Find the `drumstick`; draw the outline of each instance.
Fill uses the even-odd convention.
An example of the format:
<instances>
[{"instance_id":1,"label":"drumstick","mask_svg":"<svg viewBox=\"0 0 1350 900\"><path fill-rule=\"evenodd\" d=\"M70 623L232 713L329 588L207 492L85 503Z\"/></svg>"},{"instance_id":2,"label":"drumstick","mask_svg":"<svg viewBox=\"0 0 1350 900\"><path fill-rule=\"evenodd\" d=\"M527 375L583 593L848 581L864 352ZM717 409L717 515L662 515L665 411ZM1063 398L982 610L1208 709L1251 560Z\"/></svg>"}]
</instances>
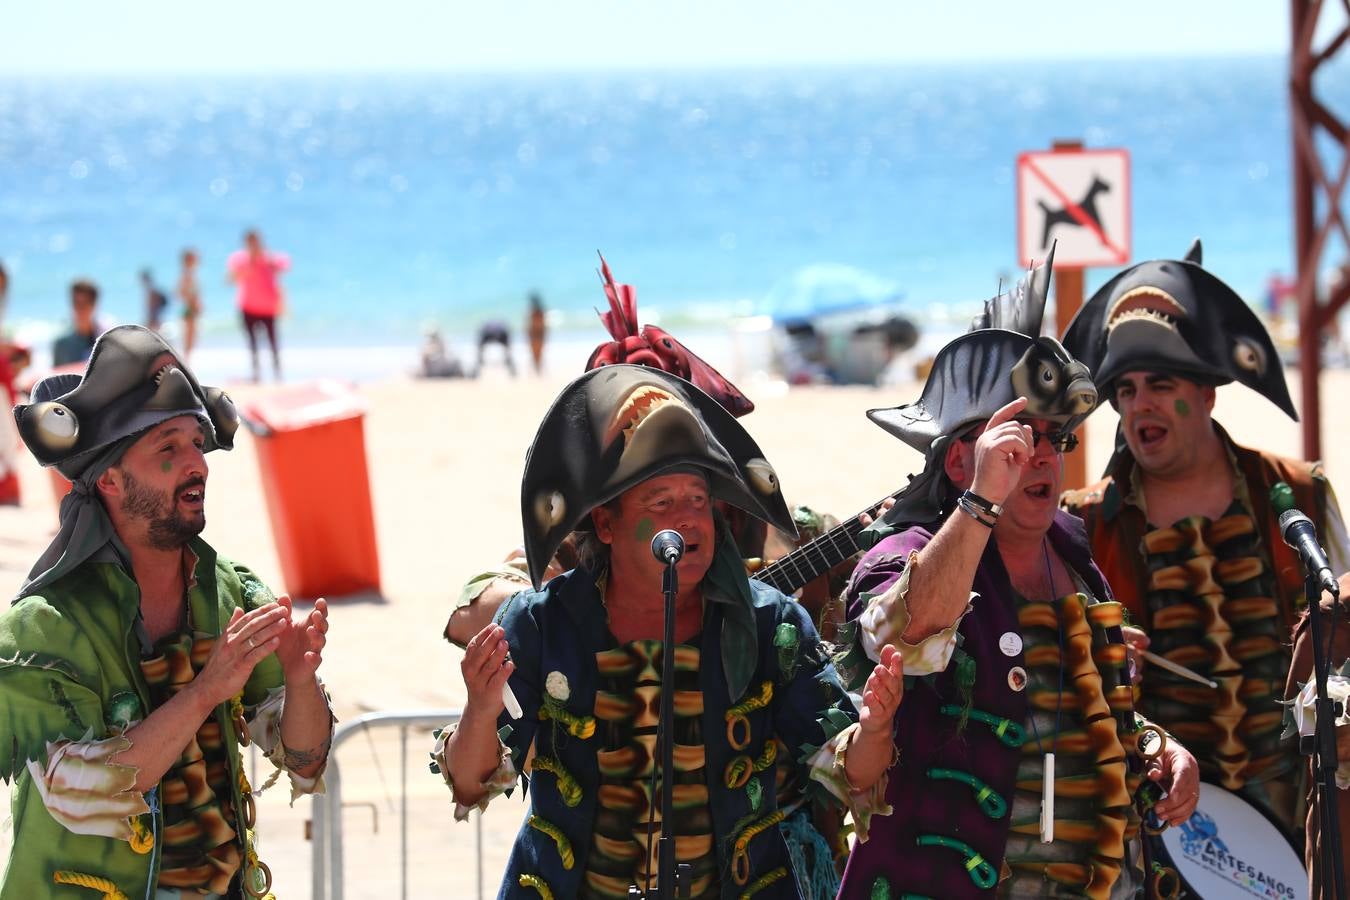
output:
<instances>
[{"instance_id":1,"label":"drumstick","mask_svg":"<svg viewBox=\"0 0 1350 900\"><path fill-rule=\"evenodd\" d=\"M521 719L523 716L523 711L514 693L507 682L502 684L502 698L506 709L513 719Z\"/></svg>"},{"instance_id":2,"label":"drumstick","mask_svg":"<svg viewBox=\"0 0 1350 900\"><path fill-rule=\"evenodd\" d=\"M1147 650L1140 650L1141 655L1147 660L1178 675L1214 689L1218 688L1218 683L1194 671L1169 660L1164 657Z\"/></svg>"}]
</instances>

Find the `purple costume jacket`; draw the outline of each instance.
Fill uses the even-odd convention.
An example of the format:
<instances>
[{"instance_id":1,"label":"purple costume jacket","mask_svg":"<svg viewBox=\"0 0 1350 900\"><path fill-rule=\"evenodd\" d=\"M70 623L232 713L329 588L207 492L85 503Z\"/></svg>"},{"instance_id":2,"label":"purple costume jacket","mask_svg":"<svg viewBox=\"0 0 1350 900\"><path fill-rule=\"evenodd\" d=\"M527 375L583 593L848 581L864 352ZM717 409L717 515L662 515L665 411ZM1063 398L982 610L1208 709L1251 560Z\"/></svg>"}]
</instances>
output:
<instances>
[{"instance_id":1,"label":"purple costume jacket","mask_svg":"<svg viewBox=\"0 0 1350 900\"><path fill-rule=\"evenodd\" d=\"M961 781L929 776L934 767L971 773L1011 803L1020 750L1001 742L993 727L971 718L962 732L957 732L957 717L941 710L961 705L953 664L940 673L911 680L896 716L895 740L900 761L890 771L886 800L895 808L892 816L872 818L870 840L852 849L839 898L871 898L875 881L884 876L895 899L904 894L953 900L993 895L973 882L963 853L943 846L918 846L920 835L951 837L971 847L997 872L1001 871L1011 823L1009 813L994 820L980 809L975 790ZM1027 694L1010 689L1007 672L1014 666L1026 666L1022 652L1007 657L998 646L1000 635L1020 630L1011 584L995 544L991 539L977 568L972 590L980 594L959 627L960 649L976 660L972 707L1022 726L1028 716ZM865 606L860 594L880 594L899 578L911 552L919 550L933 538L928 527L914 526L879 542L862 558L847 587L848 620L855 622ZM1110 598L1108 585L1093 562L1081 519L1059 511L1048 533L1050 544L1100 601Z\"/></svg>"}]
</instances>

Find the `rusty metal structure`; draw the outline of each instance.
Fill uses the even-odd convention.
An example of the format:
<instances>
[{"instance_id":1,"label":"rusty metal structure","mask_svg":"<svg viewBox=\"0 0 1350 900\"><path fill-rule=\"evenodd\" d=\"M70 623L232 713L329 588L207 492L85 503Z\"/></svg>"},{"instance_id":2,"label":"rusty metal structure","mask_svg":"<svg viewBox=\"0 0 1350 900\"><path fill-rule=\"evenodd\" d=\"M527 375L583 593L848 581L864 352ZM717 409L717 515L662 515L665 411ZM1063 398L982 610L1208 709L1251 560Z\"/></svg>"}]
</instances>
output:
<instances>
[{"instance_id":1,"label":"rusty metal structure","mask_svg":"<svg viewBox=\"0 0 1350 900\"><path fill-rule=\"evenodd\" d=\"M1321 457L1321 416L1319 379L1321 368L1320 336L1350 298L1350 262L1321 298L1317 275L1326 263L1343 263L1330 253L1339 238L1342 254L1350 254L1350 230L1347 226L1345 197L1350 168L1350 134L1343 113L1327 107L1318 91L1317 77L1321 71L1330 77L1328 64L1350 38L1350 0L1327 4L1324 0L1291 0L1291 44L1289 82L1290 123L1292 136L1295 240L1299 333L1299 351L1302 406L1303 452L1308 460ZM1327 40L1329 17L1343 13L1346 21ZM1320 49L1315 45L1320 38L1326 41Z\"/></svg>"}]
</instances>

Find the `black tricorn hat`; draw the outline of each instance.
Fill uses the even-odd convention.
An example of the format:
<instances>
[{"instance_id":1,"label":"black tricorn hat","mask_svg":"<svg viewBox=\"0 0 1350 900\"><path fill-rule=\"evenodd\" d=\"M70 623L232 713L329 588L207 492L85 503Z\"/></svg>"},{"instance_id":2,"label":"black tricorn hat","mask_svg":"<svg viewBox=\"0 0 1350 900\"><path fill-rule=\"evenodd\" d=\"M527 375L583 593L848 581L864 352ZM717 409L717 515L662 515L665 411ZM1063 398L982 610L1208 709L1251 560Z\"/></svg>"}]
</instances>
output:
<instances>
[{"instance_id":1,"label":"black tricorn hat","mask_svg":"<svg viewBox=\"0 0 1350 900\"><path fill-rule=\"evenodd\" d=\"M206 437L206 450L231 449L240 418L228 394L217 388L204 388L168 344L157 333L135 324L112 328L97 339L84 374L53 375L35 384L30 403L17 405L13 411L23 442L43 466L55 466L67 479L74 480L107 448L124 438L136 435L177 416L194 415L202 422Z\"/></svg>"},{"instance_id":2,"label":"black tricorn hat","mask_svg":"<svg viewBox=\"0 0 1350 900\"><path fill-rule=\"evenodd\" d=\"M521 495L524 542L532 582L539 587L546 566L564 537L585 522L590 511L644 481L675 469L694 466L707 474L711 494L792 535L796 532L775 472L746 430L719 403L687 381L656 368L617 363L588 371L566 386L543 419L527 456Z\"/></svg>"},{"instance_id":3,"label":"black tricorn hat","mask_svg":"<svg viewBox=\"0 0 1350 900\"><path fill-rule=\"evenodd\" d=\"M1201 266L1202 248L1197 238L1183 260L1153 260L1137 264L1116 275L1084 304L1067 328L1063 340L1070 352L1090 366L1098 389L1114 402L1113 382L1121 375L1133 370L1167 372L1212 386L1238 381L1264 396L1297 421L1277 350L1260 320L1236 292Z\"/></svg>"},{"instance_id":4,"label":"black tricorn hat","mask_svg":"<svg viewBox=\"0 0 1350 900\"><path fill-rule=\"evenodd\" d=\"M984 312L973 320L972 330L950 341L938 352L918 401L896 407L868 410L868 418L925 456L925 468L897 498L896 504L871 530L878 536L905 524L934 521L942 511L945 455L950 442L1020 396L1029 401L1021 417L1047 419L1072 432L1096 406L1099 398L1087 366L1073 357L1053 338L1039 335L1053 255L1045 263L1030 270L1011 290L986 301Z\"/></svg>"}]
</instances>

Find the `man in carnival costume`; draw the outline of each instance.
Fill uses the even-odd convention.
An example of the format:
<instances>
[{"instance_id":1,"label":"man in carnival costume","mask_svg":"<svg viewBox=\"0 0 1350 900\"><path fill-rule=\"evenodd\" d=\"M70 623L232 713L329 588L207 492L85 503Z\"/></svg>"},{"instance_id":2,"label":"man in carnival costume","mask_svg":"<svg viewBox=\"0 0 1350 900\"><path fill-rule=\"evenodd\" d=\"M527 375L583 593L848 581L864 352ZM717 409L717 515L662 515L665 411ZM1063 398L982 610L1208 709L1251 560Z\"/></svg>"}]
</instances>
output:
<instances>
[{"instance_id":1,"label":"man in carnival costume","mask_svg":"<svg viewBox=\"0 0 1350 900\"><path fill-rule=\"evenodd\" d=\"M775 774L788 766L852 811L859 839L865 841L885 783L880 778L891 757L891 720L901 695L901 661L892 647L868 677L861 713L855 712L804 609L774 589L748 580L735 540L712 504L719 498L790 534L793 527L775 473L751 437L721 405L689 383L655 368L619 364L588 371L566 388L545 417L527 459L521 492L528 571L536 589L512 596L492 623L470 641L461 669L469 692L462 719L438 741L435 758L456 802L457 819L513 787L520 772L527 772L532 812L515 842L500 897L626 897L630 885L656 878L656 844L648 840L659 776L655 748L661 682L662 570L651 549L652 536L665 528L680 531L687 547L677 569L674 754L676 858L692 865L691 897L800 897L805 893L779 825L788 812L778 807ZM561 540L580 529L578 567L541 585L545 570ZM524 716L514 720L503 712L502 687L508 680Z\"/></svg>"},{"instance_id":2,"label":"man in carnival costume","mask_svg":"<svg viewBox=\"0 0 1350 900\"><path fill-rule=\"evenodd\" d=\"M680 376L714 399L737 419L754 411L754 404L719 372L668 333L652 325L639 326L634 287L617 283L602 256L600 275L610 310L599 317L613 340L597 345L588 359L586 370L617 364L643 365ZM833 567L823 563L824 552L816 552L801 561L763 568L763 562L789 554L794 547L785 534L733 505L717 501L717 510L727 521L737 545L747 557L747 568L760 578L781 575L769 583L791 592L795 583L805 582L796 594L824 639L833 640L842 611L836 599L856 559L852 557ZM782 825L807 860L801 867L810 871L813 900L829 900L835 896L848 844L841 812L836 805L801 804L803 786L786 768L780 773L779 806L801 810ZM471 578L463 588L443 634L461 648L489 623L506 598L531 586L522 545L507 555L505 561ZM842 555L848 548L848 539L838 530L835 518L799 504L790 511L801 545L830 532L827 550ZM576 532L563 538L544 575L551 578L577 565ZM863 515L862 524L870 524L871 516ZM806 581L815 571L826 573Z\"/></svg>"},{"instance_id":3,"label":"man in carnival costume","mask_svg":"<svg viewBox=\"0 0 1350 900\"><path fill-rule=\"evenodd\" d=\"M1097 401L1088 371L1053 339L1039 336L1049 263L988 305L976 328L941 349L918 402L868 413L875 422L925 455L925 467L872 530L883 538L865 554L846 589L854 641L840 665L845 677L870 667L880 648L893 644L903 654L908 685L896 727L897 763L890 771L886 796L895 812L873 823L871 840L851 853L841 896L855 898L1018 896L1130 897L1141 880L1131 844L1139 823L1131 799L1146 752L1152 779L1170 781L1171 794L1153 810L1171 823L1187 818L1199 794L1195 763L1187 752L1135 717L1119 631L1122 612L1092 561L1079 521L1057 510L1063 452L1073 448L1072 429Z\"/></svg>"},{"instance_id":4,"label":"man in carnival costume","mask_svg":"<svg viewBox=\"0 0 1350 900\"><path fill-rule=\"evenodd\" d=\"M1313 520L1346 596L1350 548L1343 519L1321 466L1238 445L1212 417L1217 386L1236 381L1254 390L1296 420L1278 355L1265 329L1240 296L1201 266L1201 246L1197 240L1184 259L1146 261L1117 274L1082 307L1064 336L1066 347L1091 367L1098 390L1120 412L1118 442L1104 481L1065 495L1065 506L1085 518L1095 557L1138 629L1128 629L1127 638L1218 683L1217 689L1196 685L1158 666L1142 665L1141 710L1193 748L1204 776L1272 815L1295 844L1304 846L1307 778L1296 740L1281 739L1282 700L1310 678L1310 663L1291 669L1290 637L1304 608L1303 565L1279 535L1279 513L1291 503ZM1316 832L1317 815L1306 815L1306 827ZM1344 792L1339 806L1350 811Z\"/></svg>"},{"instance_id":5,"label":"man in carnival costume","mask_svg":"<svg viewBox=\"0 0 1350 900\"><path fill-rule=\"evenodd\" d=\"M597 345L587 361L586 370L621 363L647 366L672 373L694 384L737 418L754 411L754 404L719 372L667 332L652 325L640 326L636 310L636 290L631 285L616 283L606 262L601 256L601 278L610 311L599 315L612 340ZM505 598L530 586L523 547L517 547L499 564L471 578L463 588L443 634L448 640L461 648L491 620ZM791 551L792 547L778 531L769 529L765 523L737 509L724 505L720 510L729 521L739 548L750 558L752 567ZM848 563L810 580L803 586L798 599L808 607L817 626L829 640L837 623L823 613L839 593L852 564ZM802 544L836 527L838 520L799 504L790 511ZM570 536L562 542L548 568L548 575L557 575L576 566L576 546ZM834 546L843 546L843 536L837 538Z\"/></svg>"},{"instance_id":6,"label":"man in carnival costume","mask_svg":"<svg viewBox=\"0 0 1350 900\"><path fill-rule=\"evenodd\" d=\"M227 394L201 386L161 337L137 325L111 329L96 342L85 374L52 376L35 385L31 403L15 407L19 433L36 458L74 482L61 506L60 529L0 622L0 776L16 782L13 798L14 843L0 892L4 898L88 898L92 889L106 897L263 896L271 877L252 844L254 805L238 748L252 740L291 778L294 795L319 789L331 734L332 715L317 676L327 628L324 600L308 615L294 619L288 598L276 599L249 570L218 555L198 536L205 523L206 452L230 448L239 419Z\"/></svg>"}]
</instances>

